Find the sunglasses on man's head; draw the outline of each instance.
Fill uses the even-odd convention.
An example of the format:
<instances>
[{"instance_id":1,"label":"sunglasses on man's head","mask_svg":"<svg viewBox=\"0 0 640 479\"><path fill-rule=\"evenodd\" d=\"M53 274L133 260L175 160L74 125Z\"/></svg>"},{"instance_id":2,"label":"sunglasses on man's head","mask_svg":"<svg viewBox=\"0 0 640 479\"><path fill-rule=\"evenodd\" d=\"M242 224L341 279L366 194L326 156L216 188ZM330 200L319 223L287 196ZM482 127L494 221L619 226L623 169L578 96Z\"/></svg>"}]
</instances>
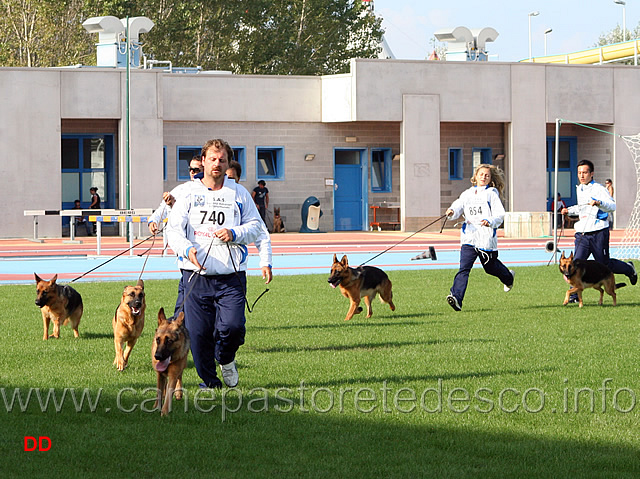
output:
<instances>
[{"instance_id":1,"label":"sunglasses on man's head","mask_svg":"<svg viewBox=\"0 0 640 479\"><path fill-rule=\"evenodd\" d=\"M202 169L198 168L189 167L189 171L194 173L198 173L202 171L200 170Z\"/></svg>"}]
</instances>

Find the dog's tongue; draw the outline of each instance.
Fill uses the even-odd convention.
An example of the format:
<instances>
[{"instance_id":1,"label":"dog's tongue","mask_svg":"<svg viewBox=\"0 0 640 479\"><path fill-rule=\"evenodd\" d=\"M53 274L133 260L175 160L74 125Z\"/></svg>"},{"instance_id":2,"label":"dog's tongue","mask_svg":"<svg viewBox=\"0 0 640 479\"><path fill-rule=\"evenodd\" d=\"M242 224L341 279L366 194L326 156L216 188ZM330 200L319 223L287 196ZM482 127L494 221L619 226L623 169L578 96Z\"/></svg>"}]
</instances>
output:
<instances>
[{"instance_id":1,"label":"dog's tongue","mask_svg":"<svg viewBox=\"0 0 640 479\"><path fill-rule=\"evenodd\" d=\"M171 356L169 356L169 357L162 361L157 362L155 366L156 371L160 372L164 372L167 368L171 360Z\"/></svg>"},{"instance_id":2,"label":"dog's tongue","mask_svg":"<svg viewBox=\"0 0 640 479\"><path fill-rule=\"evenodd\" d=\"M565 275L563 275L563 279L564 278L566 282L570 284L570 282L569 278Z\"/></svg>"},{"instance_id":3,"label":"dog's tongue","mask_svg":"<svg viewBox=\"0 0 640 479\"><path fill-rule=\"evenodd\" d=\"M332 283L331 282L331 287L334 288L336 288L336 285Z\"/></svg>"},{"instance_id":4,"label":"dog's tongue","mask_svg":"<svg viewBox=\"0 0 640 479\"><path fill-rule=\"evenodd\" d=\"M132 314L136 316L140 314L140 308L137 308L133 307L131 308Z\"/></svg>"}]
</instances>

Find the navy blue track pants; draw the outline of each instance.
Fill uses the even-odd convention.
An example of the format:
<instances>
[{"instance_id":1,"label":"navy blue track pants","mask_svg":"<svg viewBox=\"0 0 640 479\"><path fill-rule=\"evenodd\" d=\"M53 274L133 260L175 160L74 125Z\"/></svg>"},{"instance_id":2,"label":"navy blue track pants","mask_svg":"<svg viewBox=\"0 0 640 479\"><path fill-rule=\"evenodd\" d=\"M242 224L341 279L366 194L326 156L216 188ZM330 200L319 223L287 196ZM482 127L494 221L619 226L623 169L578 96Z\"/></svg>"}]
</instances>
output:
<instances>
[{"instance_id":1,"label":"navy blue track pants","mask_svg":"<svg viewBox=\"0 0 640 479\"><path fill-rule=\"evenodd\" d=\"M462 305L468 282L470 272L476 259L480 258L481 263L486 273L498 277L503 284L510 285L513 280L513 277L507 268L498 258L498 251L487 251L479 250L470 245L465 245L461 246L460 257L460 268L454 279L450 292L458 301L460 305Z\"/></svg>"},{"instance_id":2,"label":"navy blue track pants","mask_svg":"<svg viewBox=\"0 0 640 479\"><path fill-rule=\"evenodd\" d=\"M238 348L244 343L246 330L245 325L245 309L246 272L210 276L195 274L191 271L182 270L182 289L186 299L184 303L185 321L191 340L191 351L198 374L207 386L214 387L220 383L216 373L216 361L221 364L227 364L234 360Z\"/></svg>"}]
</instances>

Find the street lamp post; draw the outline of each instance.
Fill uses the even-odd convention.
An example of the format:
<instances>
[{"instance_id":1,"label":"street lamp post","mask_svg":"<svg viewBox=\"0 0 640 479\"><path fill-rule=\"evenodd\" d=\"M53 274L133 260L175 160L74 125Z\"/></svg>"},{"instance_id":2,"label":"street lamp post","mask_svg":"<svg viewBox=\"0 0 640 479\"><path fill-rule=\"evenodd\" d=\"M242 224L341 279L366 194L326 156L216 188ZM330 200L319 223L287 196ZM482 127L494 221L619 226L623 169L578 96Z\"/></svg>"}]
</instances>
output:
<instances>
[{"instance_id":1,"label":"street lamp post","mask_svg":"<svg viewBox=\"0 0 640 479\"><path fill-rule=\"evenodd\" d=\"M621 5L623 9L623 42L626 41L626 2L623 0L614 0L614 3Z\"/></svg>"},{"instance_id":2,"label":"street lamp post","mask_svg":"<svg viewBox=\"0 0 640 479\"><path fill-rule=\"evenodd\" d=\"M544 31L544 53L546 57L547 55L547 38L548 34L552 32L552 28L549 28Z\"/></svg>"},{"instance_id":3,"label":"street lamp post","mask_svg":"<svg viewBox=\"0 0 640 479\"><path fill-rule=\"evenodd\" d=\"M532 50L531 29L531 17L539 15L539 11L533 11L535 12L530 12L528 15L529 45L529 61L533 60L532 59Z\"/></svg>"}]
</instances>

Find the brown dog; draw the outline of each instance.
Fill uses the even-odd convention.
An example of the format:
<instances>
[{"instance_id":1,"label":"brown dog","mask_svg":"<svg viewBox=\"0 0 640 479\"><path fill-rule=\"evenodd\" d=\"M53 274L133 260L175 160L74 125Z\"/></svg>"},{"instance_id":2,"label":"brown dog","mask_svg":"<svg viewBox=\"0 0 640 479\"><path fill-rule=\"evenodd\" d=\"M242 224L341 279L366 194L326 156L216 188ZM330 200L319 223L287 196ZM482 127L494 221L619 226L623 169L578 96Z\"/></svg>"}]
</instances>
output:
<instances>
[{"instance_id":1,"label":"brown dog","mask_svg":"<svg viewBox=\"0 0 640 479\"><path fill-rule=\"evenodd\" d=\"M280 208L278 208L274 207L274 211L273 232L276 233L283 233L285 232L285 228L284 223L280 215Z\"/></svg>"},{"instance_id":2,"label":"brown dog","mask_svg":"<svg viewBox=\"0 0 640 479\"><path fill-rule=\"evenodd\" d=\"M344 321L350 320L354 314L358 314L364 310L359 305L362 297L367 307L367 318L372 317L372 311L371 302L379 292L381 302L389 304L391 311L395 311L395 306L392 300L392 284L385 272L378 268L369 266L363 266L356 268L352 268L348 266L347 255L343 256L341 261L338 261L336 255L334 254L330 277L328 281L334 288L339 286L341 293L350 300L350 307Z\"/></svg>"},{"instance_id":3,"label":"brown dog","mask_svg":"<svg viewBox=\"0 0 640 479\"><path fill-rule=\"evenodd\" d=\"M56 284L57 274L49 281L43 280L36 274L34 273L37 289L37 295L35 303L41 310L44 326L44 333L43 340L47 340L49 337L59 338L60 334L60 324L65 324L70 323L74 333L74 337L79 337L78 327L83 313L83 302L79 293L71 287L67 285L60 285ZM49 336L48 332L51 319L54 323L53 330L53 334Z\"/></svg>"},{"instance_id":4,"label":"brown dog","mask_svg":"<svg viewBox=\"0 0 640 479\"><path fill-rule=\"evenodd\" d=\"M115 355L114 364L120 372L127 366L128 360L133 348L141 334L143 330L146 305L143 280L138 280L137 286L125 286L120 303L116 310L112 323L114 334Z\"/></svg>"},{"instance_id":5,"label":"brown dog","mask_svg":"<svg viewBox=\"0 0 640 479\"><path fill-rule=\"evenodd\" d=\"M613 305L616 306L616 290L626 285L625 283L620 283L616 284L614 275L606 265L593 260L588 260L574 259L573 251L567 258L563 251L559 263L559 270L563 275L565 280L572 286L566 293L563 305L567 305L571 294L576 293L579 300L579 306L583 307L582 293L584 289L591 287L599 291L600 295L599 305L603 304L604 289L613 299Z\"/></svg>"},{"instance_id":6,"label":"brown dog","mask_svg":"<svg viewBox=\"0 0 640 479\"><path fill-rule=\"evenodd\" d=\"M190 346L190 340L188 332L184 324L184 313L180 312L177 318L169 323L162 307L158 314L158 324L152 344L152 364L157 373L157 397L155 405L156 409L162 405L161 416L167 415L170 411L173 394L178 400L182 399L182 375L187 363L187 359Z\"/></svg>"}]
</instances>

